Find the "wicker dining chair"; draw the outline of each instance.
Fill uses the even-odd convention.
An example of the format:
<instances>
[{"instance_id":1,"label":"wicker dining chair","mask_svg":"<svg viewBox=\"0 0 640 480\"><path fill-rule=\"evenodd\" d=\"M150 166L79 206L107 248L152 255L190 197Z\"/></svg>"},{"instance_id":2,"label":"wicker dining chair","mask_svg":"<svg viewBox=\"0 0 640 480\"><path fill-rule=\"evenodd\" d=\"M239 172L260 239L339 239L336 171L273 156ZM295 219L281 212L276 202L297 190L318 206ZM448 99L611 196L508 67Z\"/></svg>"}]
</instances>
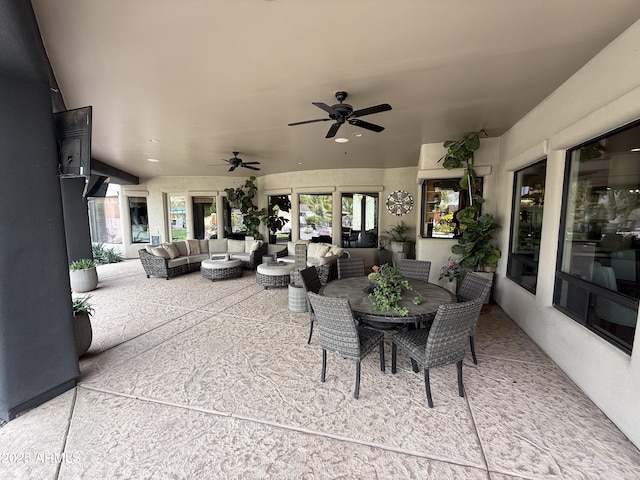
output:
<instances>
[{"instance_id":1,"label":"wicker dining chair","mask_svg":"<svg viewBox=\"0 0 640 480\"><path fill-rule=\"evenodd\" d=\"M440 305L432 324L426 328L397 333L392 338L392 374L396 373L397 346L407 353L411 359L424 368L425 387L429 408L433 407L429 376L429 368L457 363L458 387L460 396L464 398L464 390L462 372L462 361L466 353L466 339L472 324L477 321L483 303L482 299L477 298L468 302Z\"/></svg>"},{"instance_id":2,"label":"wicker dining chair","mask_svg":"<svg viewBox=\"0 0 640 480\"><path fill-rule=\"evenodd\" d=\"M306 292L319 293L322 287L319 275L315 266L311 266L299 271L299 273L302 284ZM306 298L310 321L310 329L308 343L310 343L312 337L315 318L315 314L307 296Z\"/></svg>"},{"instance_id":3,"label":"wicker dining chair","mask_svg":"<svg viewBox=\"0 0 640 480\"><path fill-rule=\"evenodd\" d=\"M361 360L378 345L380 358L380 370L385 372L384 347L384 333L376 330L357 325L352 313L348 300L344 298L327 297L310 292L307 294L316 316L322 349L322 366L321 381L325 383L327 351L334 352L346 359L354 360L356 364L356 379L354 395L355 400L359 398L359 394L361 370Z\"/></svg>"},{"instance_id":4,"label":"wicker dining chair","mask_svg":"<svg viewBox=\"0 0 640 480\"><path fill-rule=\"evenodd\" d=\"M347 278L352 277L361 277L365 275L364 268L364 258L360 257L352 257L348 258L340 258L337 260L338 276L339 279Z\"/></svg>"},{"instance_id":5,"label":"wicker dining chair","mask_svg":"<svg viewBox=\"0 0 640 480\"><path fill-rule=\"evenodd\" d=\"M420 280L428 282L431 265L430 261L417 260L413 259L398 259L396 265L405 278L410 279Z\"/></svg>"},{"instance_id":6,"label":"wicker dining chair","mask_svg":"<svg viewBox=\"0 0 640 480\"><path fill-rule=\"evenodd\" d=\"M470 271L464 276L457 293L457 298L458 302L465 302L473 299L480 298L484 302L488 300L491 290L492 284L492 280L488 278ZM477 320L471 327L469 335L469 340L473 362L477 364L477 359L475 349L474 337L477 329Z\"/></svg>"}]
</instances>

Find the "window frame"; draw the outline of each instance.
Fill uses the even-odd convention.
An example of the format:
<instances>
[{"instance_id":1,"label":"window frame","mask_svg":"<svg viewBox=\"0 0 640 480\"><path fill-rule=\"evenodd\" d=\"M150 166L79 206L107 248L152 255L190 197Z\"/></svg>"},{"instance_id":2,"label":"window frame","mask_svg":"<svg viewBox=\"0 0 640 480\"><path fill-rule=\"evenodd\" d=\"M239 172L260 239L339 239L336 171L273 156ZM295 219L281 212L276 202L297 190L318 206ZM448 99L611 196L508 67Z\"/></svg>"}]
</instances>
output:
<instances>
[{"instance_id":1,"label":"window frame","mask_svg":"<svg viewBox=\"0 0 640 480\"><path fill-rule=\"evenodd\" d=\"M590 323L589 308L597 297L602 297L617 304L623 308L635 310L637 316L640 300L603 287L572 274L563 271L566 239L565 233L568 225L570 201L572 156L573 152L629 129L640 127L640 119L630 123L579 144L566 150L562 198L558 237L556 266L552 306L609 343L631 356L633 348L633 338L631 345L627 345L610 333L606 332ZM567 289L574 289L574 291L582 291L584 298L577 303L582 304L582 309L572 309L563 303L563 298L566 293L568 299ZM635 280L640 283L640 278ZM562 288L563 283L567 286ZM571 298L575 300L575 295Z\"/></svg>"},{"instance_id":2,"label":"window frame","mask_svg":"<svg viewBox=\"0 0 640 480\"><path fill-rule=\"evenodd\" d=\"M380 192L375 192L345 191L340 193L341 219L340 226L342 242L342 247L355 248L377 248L380 231ZM361 227L358 239L353 238L353 221L349 230L345 230L344 219L342 214L344 211L343 202L345 195L349 196L353 199L355 195L364 197L364 210L361 211L361 222L364 218L365 224L364 233L371 233L368 243L363 244L362 239L362 227ZM374 204L372 208L373 214L373 229L367 230L366 221L366 217L368 213L366 197L371 197ZM353 240L356 243L352 244Z\"/></svg>"},{"instance_id":3,"label":"window frame","mask_svg":"<svg viewBox=\"0 0 640 480\"><path fill-rule=\"evenodd\" d=\"M544 206L544 194L548 159L546 157L536 162L514 171L513 180L513 187L510 230L509 245L507 263L506 277L523 288L535 294L537 290L538 270L539 260L533 260L517 253L513 252L515 239L518 234L515 229L519 224L520 220L516 218L516 214L521 215L522 211L521 203L522 199L522 180L519 180L518 175L522 174L523 176L526 170L544 165L545 173L542 185L542 206ZM514 270L520 271L524 268L530 268L535 275L535 280L533 284L523 282L519 276L515 275ZM542 237L542 225L544 210L542 208L542 214L540 219L541 223L539 234L539 241ZM539 243L538 245L538 255L539 253Z\"/></svg>"}]
</instances>

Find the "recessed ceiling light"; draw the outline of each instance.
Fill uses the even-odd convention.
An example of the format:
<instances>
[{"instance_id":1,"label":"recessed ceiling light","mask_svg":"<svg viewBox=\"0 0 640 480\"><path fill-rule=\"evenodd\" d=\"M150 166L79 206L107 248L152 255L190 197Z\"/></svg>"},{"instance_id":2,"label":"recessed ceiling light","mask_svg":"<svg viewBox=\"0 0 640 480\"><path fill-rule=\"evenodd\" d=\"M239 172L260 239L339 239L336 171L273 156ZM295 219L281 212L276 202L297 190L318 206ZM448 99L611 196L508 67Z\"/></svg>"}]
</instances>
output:
<instances>
[{"instance_id":1,"label":"recessed ceiling light","mask_svg":"<svg viewBox=\"0 0 640 480\"><path fill-rule=\"evenodd\" d=\"M632 151L630 152L640 152L640 148L634 148L630 150Z\"/></svg>"},{"instance_id":2,"label":"recessed ceiling light","mask_svg":"<svg viewBox=\"0 0 640 480\"><path fill-rule=\"evenodd\" d=\"M355 137L361 137L364 135L361 133L353 133L351 134Z\"/></svg>"},{"instance_id":3,"label":"recessed ceiling light","mask_svg":"<svg viewBox=\"0 0 640 480\"><path fill-rule=\"evenodd\" d=\"M297 165L302 165L302 162L297 162Z\"/></svg>"},{"instance_id":4,"label":"recessed ceiling light","mask_svg":"<svg viewBox=\"0 0 640 480\"><path fill-rule=\"evenodd\" d=\"M153 143L160 143L160 140L152 138L149 141Z\"/></svg>"},{"instance_id":5,"label":"recessed ceiling light","mask_svg":"<svg viewBox=\"0 0 640 480\"><path fill-rule=\"evenodd\" d=\"M160 160L152 158L148 158L147 161L155 163L159 163L160 161Z\"/></svg>"},{"instance_id":6,"label":"recessed ceiling light","mask_svg":"<svg viewBox=\"0 0 640 480\"><path fill-rule=\"evenodd\" d=\"M349 142L349 139L341 137L335 139L335 142L340 143L345 143Z\"/></svg>"}]
</instances>

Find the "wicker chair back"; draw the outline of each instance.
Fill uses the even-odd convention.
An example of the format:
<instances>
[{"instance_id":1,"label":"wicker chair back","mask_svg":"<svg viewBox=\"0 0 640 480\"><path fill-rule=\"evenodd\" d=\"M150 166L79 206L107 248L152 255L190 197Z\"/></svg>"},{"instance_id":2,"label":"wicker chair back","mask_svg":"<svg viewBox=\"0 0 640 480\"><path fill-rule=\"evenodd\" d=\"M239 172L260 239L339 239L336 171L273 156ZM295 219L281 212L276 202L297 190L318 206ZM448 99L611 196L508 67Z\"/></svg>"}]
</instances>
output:
<instances>
[{"instance_id":1,"label":"wicker chair back","mask_svg":"<svg viewBox=\"0 0 640 480\"><path fill-rule=\"evenodd\" d=\"M364 258L360 257L352 257L350 258L340 258L337 260L338 274L338 279L353 277L361 277L365 275L364 270Z\"/></svg>"},{"instance_id":2,"label":"wicker chair back","mask_svg":"<svg viewBox=\"0 0 640 480\"><path fill-rule=\"evenodd\" d=\"M423 281L428 282L431 265L430 261L417 260L413 259L399 259L396 265L405 278L410 279L422 280Z\"/></svg>"}]
</instances>

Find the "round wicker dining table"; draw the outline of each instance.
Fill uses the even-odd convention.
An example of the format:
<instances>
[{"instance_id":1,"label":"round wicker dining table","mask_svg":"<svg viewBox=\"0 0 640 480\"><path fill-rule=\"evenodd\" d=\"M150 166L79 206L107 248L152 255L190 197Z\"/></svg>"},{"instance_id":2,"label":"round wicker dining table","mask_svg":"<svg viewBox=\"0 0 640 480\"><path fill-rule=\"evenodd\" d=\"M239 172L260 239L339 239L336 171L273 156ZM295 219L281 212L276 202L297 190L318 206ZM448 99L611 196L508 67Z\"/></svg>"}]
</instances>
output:
<instances>
[{"instance_id":1,"label":"round wicker dining table","mask_svg":"<svg viewBox=\"0 0 640 480\"><path fill-rule=\"evenodd\" d=\"M324 296L347 298L355 317L362 322L379 329L398 329L410 324L415 324L432 320L440 304L448 304L457 302L456 296L448 290L438 285L419 280L409 279L413 291L405 291L402 299L398 302L401 307L406 307L409 312L407 316L401 316L398 312L390 311L374 311L370 300L368 296L371 291L369 281L366 276L334 280L326 284L321 291ZM423 302L418 305L412 303L417 291L422 297Z\"/></svg>"}]
</instances>

